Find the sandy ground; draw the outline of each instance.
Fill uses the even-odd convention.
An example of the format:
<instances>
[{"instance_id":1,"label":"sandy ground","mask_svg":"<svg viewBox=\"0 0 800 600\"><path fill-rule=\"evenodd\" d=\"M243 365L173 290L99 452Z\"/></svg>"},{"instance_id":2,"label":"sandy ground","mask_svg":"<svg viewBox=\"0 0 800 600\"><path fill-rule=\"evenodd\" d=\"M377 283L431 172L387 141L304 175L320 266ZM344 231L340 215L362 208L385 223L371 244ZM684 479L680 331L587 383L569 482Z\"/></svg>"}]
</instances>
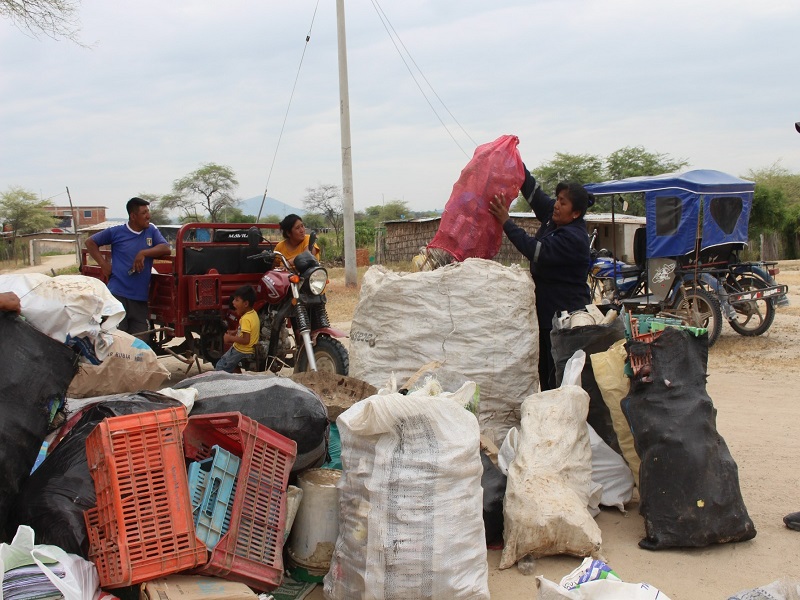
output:
<instances>
[{"instance_id":1,"label":"sandy ground","mask_svg":"<svg viewBox=\"0 0 800 600\"><path fill-rule=\"evenodd\" d=\"M797 561L800 550L800 532L789 531L781 521L785 514L800 510L800 373L800 261L783 261L778 281L789 285L791 306L779 310L772 328L762 337L746 338L738 335L726 323L720 341L710 350L708 391L718 411L717 426L739 468L740 485L746 506L758 532L754 540L742 543L719 545L696 549L648 551L638 548L638 542L644 535L644 526L636 503L629 504L625 515L615 509L605 509L597 518L603 537L602 552L609 563L625 581L651 583L674 600L726 599L737 591L763 585L781 577L800 577ZM489 585L492 598L503 600L532 599L538 597L534 576L524 576L515 568L498 571L500 551L489 551ZM534 573L556 581L580 564L579 558L563 556L539 559ZM165 358L165 363L174 374L171 383L183 378L187 367L173 358ZM61 268L71 257L47 257L39 272L49 272L50 267ZM323 599L322 587L318 585L308 599ZM349 331L348 322L333 324ZM192 367L189 375L197 374L197 367ZM203 370L209 370L211 365L203 364Z\"/></svg>"},{"instance_id":2,"label":"sandy ground","mask_svg":"<svg viewBox=\"0 0 800 600\"><path fill-rule=\"evenodd\" d=\"M638 542L644 535L644 525L636 503L629 504L625 515L615 509L604 509L597 519L603 534L602 551L607 561L626 582L646 582L658 588L673 600L726 599L738 591L763 585L782 577L800 577L797 561L800 551L800 533L787 529L781 520L786 513L800 511L800 307L800 261L783 261L778 281L790 286L790 306L779 310L773 325L765 335L755 338L742 337L725 324L721 338L710 351L708 391L718 411L717 426L739 468L740 486L746 506L758 532L756 537L748 542L717 545L704 548L649 551L638 548ZM498 571L500 551L489 551L489 585L492 598L499 600L534 599L537 595L535 576L524 576L515 568ZM580 564L581 559L562 556L539 559L534 573L557 581ZM322 589L319 585L308 599L323 599Z\"/></svg>"},{"instance_id":3,"label":"sandy ground","mask_svg":"<svg viewBox=\"0 0 800 600\"><path fill-rule=\"evenodd\" d=\"M800 261L783 261L778 281L790 286L790 306L778 310L774 324L765 335L754 338L742 337L725 324L719 341L709 352L708 391L718 411L717 426L739 468L740 485L745 504L758 532L754 540L695 549L643 550L637 545L645 533L637 502L629 503L626 515L615 509L604 509L597 519L603 535L602 552L608 562L626 582L646 582L658 588L673 600L725 599L739 591L764 585L782 577L800 577L797 561L800 550L800 533L787 529L781 520L786 513L800 511L800 387ZM489 586L492 598L499 600L528 600L537 598L535 577L522 575L516 568L498 571L500 551L489 551ZM581 559L564 555L537 560L535 574L557 581L580 564ZM171 382L184 378L186 366L169 357L165 362L175 374ZM323 599L322 586L318 586L307 598L314 600ZM333 325L349 332L350 322L339 322ZM194 366L188 375L198 373ZM204 372L211 365L203 364Z\"/></svg>"}]
</instances>

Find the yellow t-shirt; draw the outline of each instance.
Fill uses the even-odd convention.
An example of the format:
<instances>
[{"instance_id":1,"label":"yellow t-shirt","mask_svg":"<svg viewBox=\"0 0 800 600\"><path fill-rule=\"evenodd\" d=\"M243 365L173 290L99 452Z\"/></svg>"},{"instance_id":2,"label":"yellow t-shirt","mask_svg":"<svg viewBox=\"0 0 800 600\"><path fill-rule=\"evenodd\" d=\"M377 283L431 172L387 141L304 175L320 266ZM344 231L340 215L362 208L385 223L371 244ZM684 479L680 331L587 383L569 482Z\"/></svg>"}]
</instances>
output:
<instances>
[{"instance_id":1,"label":"yellow t-shirt","mask_svg":"<svg viewBox=\"0 0 800 600\"><path fill-rule=\"evenodd\" d=\"M293 249L290 249L286 240L281 241L275 246L274 250L284 255L287 260L291 260L304 251L308 250L310 239L310 235L306 235L302 243ZM319 247L316 243L314 246L314 255L318 257L319 255ZM282 265L282 262L278 259L275 265Z\"/></svg>"},{"instance_id":2,"label":"yellow t-shirt","mask_svg":"<svg viewBox=\"0 0 800 600\"><path fill-rule=\"evenodd\" d=\"M255 344L258 343L260 334L260 322L258 314L252 309L240 317L237 334L250 333L250 342L246 345L234 342L233 347L240 352L247 354L253 354Z\"/></svg>"}]
</instances>

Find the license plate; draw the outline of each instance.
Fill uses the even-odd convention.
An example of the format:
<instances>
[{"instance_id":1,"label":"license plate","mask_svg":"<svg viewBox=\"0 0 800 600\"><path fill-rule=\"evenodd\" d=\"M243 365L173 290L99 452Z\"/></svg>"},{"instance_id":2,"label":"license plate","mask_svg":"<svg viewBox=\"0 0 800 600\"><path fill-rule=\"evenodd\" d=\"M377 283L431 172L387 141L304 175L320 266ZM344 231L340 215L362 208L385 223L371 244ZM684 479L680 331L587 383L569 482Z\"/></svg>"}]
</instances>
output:
<instances>
[{"instance_id":1,"label":"license plate","mask_svg":"<svg viewBox=\"0 0 800 600\"><path fill-rule=\"evenodd\" d=\"M776 296L785 295L788 291L788 285L779 285L772 287L731 294L728 297L729 304L734 304L768 298Z\"/></svg>"}]
</instances>

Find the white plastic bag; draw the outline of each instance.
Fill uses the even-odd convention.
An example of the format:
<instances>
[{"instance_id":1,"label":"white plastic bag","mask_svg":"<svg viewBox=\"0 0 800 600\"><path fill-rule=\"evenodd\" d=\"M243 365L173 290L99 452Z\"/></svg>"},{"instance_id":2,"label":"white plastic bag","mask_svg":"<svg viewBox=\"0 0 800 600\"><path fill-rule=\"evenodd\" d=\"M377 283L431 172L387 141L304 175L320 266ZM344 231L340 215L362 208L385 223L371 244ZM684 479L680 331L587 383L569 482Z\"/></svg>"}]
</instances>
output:
<instances>
[{"instance_id":1,"label":"white plastic bag","mask_svg":"<svg viewBox=\"0 0 800 600\"><path fill-rule=\"evenodd\" d=\"M670 600L663 592L645 583L631 583L623 582L615 572L603 561L586 558L581 565L560 580L559 585L541 576L537 576L537 583L539 587L538 600Z\"/></svg>"},{"instance_id":2,"label":"white plastic bag","mask_svg":"<svg viewBox=\"0 0 800 600\"><path fill-rule=\"evenodd\" d=\"M800 600L800 579L786 577L774 581L769 584L752 589L743 590L729 597L728 600Z\"/></svg>"},{"instance_id":3,"label":"white plastic bag","mask_svg":"<svg viewBox=\"0 0 800 600\"><path fill-rule=\"evenodd\" d=\"M124 307L111 293L103 282L96 278L79 275L62 275L54 278L43 274L32 274L0 275L0 289L14 292L20 297L21 313L35 328L60 342L65 343L68 338L88 338L93 345L97 359L103 361L109 352L113 340L108 332L117 327L125 315Z\"/></svg>"},{"instance_id":4,"label":"white plastic bag","mask_svg":"<svg viewBox=\"0 0 800 600\"><path fill-rule=\"evenodd\" d=\"M633 494L634 480L630 470L622 457L610 447L604 441L587 422L592 454L592 481L601 486L602 490L599 501L603 506L615 507L624 513L626 504L631 500Z\"/></svg>"},{"instance_id":5,"label":"white plastic bag","mask_svg":"<svg viewBox=\"0 0 800 600\"><path fill-rule=\"evenodd\" d=\"M156 354L146 343L125 332L115 329L107 333L113 342L105 359L100 365L93 365L81 362L79 370L73 379L67 392L67 397L80 398L146 390L158 390L171 375L169 370L159 362Z\"/></svg>"},{"instance_id":6,"label":"white plastic bag","mask_svg":"<svg viewBox=\"0 0 800 600\"><path fill-rule=\"evenodd\" d=\"M507 433L498 453L498 467L503 475L507 476L509 467L516 455L519 437L519 433L517 428L513 426Z\"/></svg>"},{"instance_id":7,"label":"white plastic bag","mask_svg":"<svg viewBox=\"0 0 800 600\"><path fill-rule=\"evenodd\" d=\"M420 598L488 600L488 568L483 519L481 478L483 470L479 450L479 427L475 416L463 408L474 396L476 384L469 382L453 393L430 396L425 389L407 395L389 393L373 396L357 403L338 417L343 473L339 483L339 533L329 571L324 580L324 594L330 600L350 600L354 598L413 600Z\"/></svg>"},{"instance_id":8,"label":"white plastic bag","mask_svg":"<svg viewBox=\"0 0 800 600\"><path fill-rule=\"evenodd\" d=\"M92 600L100 595L99 580L95 565L79 556L67 553L57 546L34 544L34 530L25 525L20 525L11 544L0 544L0 574L21 566L36 565L47 578L63 595L66 600ZM52 565L56 562L60 563L66 573L63 579L52 572ZM3 600L3 590L0 584L0 600Z\"/></svg>"}]
</instances>

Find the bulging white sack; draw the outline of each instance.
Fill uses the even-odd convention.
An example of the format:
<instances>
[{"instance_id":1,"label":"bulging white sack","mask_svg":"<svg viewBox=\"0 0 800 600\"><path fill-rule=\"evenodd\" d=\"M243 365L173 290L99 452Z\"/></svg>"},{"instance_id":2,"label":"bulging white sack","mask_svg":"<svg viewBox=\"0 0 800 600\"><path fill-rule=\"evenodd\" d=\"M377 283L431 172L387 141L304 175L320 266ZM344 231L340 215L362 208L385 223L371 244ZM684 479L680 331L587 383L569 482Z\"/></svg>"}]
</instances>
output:
<instances>
[{"instance_id":1,"label":"bulging white sack","mask_svg":"<svg viewBox=\"0 0 800 600\"><path fill-rule=\"evenodd\" d=\"M488 569L483 520L481 477L483 471L479 451L479 428L475 416L462 407L473 397L475 383L467 383L455 393L430 396L423 391L406 395L391 393L376 395L359 402L338 417L343 473L339 483L339 533L329 571L324 580L324 594L330 600L351 600L358 597L379 600L415 600L488 599Z\"/></svg>"},{"instance_id":2,"label":"bulging white sack","mask_svg":"<svg viewBox=\"0 0 800 600\"><path fill-rule=\"evenodd\" d=\"M566 386L532 395L523 402L517 452L509 467L504 507L504 545L499 568L512 567L521 557L530 554L535 558L559 554L588 556L600 550L601 531L587 509L592 475L592 454L586 420L589 404L589 395L577 385Z\"/></svg>"},{"instance_id":3,"label":"bulging white sack","mask_svg":"<svg viewBox=\"0 0 800 600\"><path fill-rule=\"evenodd\" d=\"M384 385L388 373L393 372L400 385L424 364L434 361L478 384L480 396L479 417L481 432L499 447L508 429L519 424L519 408L523 399L538 390L538 327L534 306L534 285L528 271L517 266L507 267L484 259L469 259L431 271L403 274L390 271L381 266L373 266L365 274L350 333L350 375L368 382L378 388Z\"/></svg>"},{"instance_id":4,"label":"bulging white sack","mask_svg":"<svg viewBox=\"0 0 800 600\"><path fill-rule=\"evenodd\" d=\"M34 273L10 275L0 275L0 289L13 292L20 297L21 313L35 328L61 343L66 343L69 338L88 338L93 345L96 358L101 361L106 358L114 341L109 331L116 328L125 316L124 307L111 293L103 282L96 278L80 275L63 275L55 277Z\"/></svg>"}]
</instances>

